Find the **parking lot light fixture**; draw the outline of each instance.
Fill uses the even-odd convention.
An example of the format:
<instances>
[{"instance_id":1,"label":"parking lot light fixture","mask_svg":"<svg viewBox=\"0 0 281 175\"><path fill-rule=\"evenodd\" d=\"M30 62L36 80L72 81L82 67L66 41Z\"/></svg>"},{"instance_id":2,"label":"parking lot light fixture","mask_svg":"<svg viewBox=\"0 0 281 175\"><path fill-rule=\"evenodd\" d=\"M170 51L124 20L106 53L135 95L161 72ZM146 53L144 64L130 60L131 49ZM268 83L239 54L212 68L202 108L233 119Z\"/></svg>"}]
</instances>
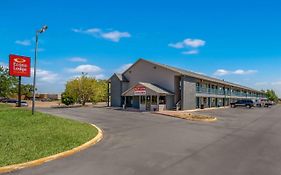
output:
<instances>
[{"instance_id":1,"label":"parking lot light fixture","mask_svg":"<svg viewBox=\"0 0 281 175\"><path fill-rule=\"evenodd\" d=\"M33 76L33 92L32 107L32 115L34 115L35 105L35 97L36 91L35 93L36 89L36 69L37 59L38 43L38 35L45 32L48 28L47 24L46 26L45 24L42 28L36 31L36 36L35 51L34 63Z\"/></svg>"}]
</instances>

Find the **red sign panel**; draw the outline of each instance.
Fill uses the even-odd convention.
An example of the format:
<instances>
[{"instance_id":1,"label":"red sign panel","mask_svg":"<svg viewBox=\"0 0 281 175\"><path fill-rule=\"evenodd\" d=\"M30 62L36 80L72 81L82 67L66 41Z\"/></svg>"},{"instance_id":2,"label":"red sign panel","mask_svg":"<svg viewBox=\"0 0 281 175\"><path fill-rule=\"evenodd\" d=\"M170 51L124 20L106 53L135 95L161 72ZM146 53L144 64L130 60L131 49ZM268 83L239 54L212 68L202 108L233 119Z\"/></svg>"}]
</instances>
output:
<instances>
[{"instance_id":1,"label":"red sign panel","mask_svg":"<svg viewBox=\"0 0 281 175\"><path fill-rule=\"evenodd\" d=\"M138 86L134 87L134 95L146 95L146 88L143 86Z\"/></svg>"},{"instance_id":2,"label":"red sign panel","mask_svg":"<svg viewBox=\"0 0 281 175\"><path fill-rule=\"evenodd\" d=\"M17 76L30 77L30 57L29 57L14 55L10 54L12 55L9 55L9 74L12 76Z\"/></svg>"}]
</instances>

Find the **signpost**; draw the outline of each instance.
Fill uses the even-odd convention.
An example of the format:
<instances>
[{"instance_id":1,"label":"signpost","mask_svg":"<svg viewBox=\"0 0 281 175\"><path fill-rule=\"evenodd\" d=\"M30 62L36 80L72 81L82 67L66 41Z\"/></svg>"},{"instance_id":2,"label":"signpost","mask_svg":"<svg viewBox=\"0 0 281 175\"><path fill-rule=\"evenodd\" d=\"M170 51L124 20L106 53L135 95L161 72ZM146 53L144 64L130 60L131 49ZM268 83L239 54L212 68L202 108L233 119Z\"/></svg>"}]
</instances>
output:
<instances>
[{"instance_id":1,"label":"signpost","mask_svg":"<svg viewBox=\"0 0 281 175\"><path fill-rule=\"evenodd\" d=\"M18 107L21 107L21 77L30 77L30 57L16 55L10 54L9 57L9 75L12 76L18 76L19 78L18 96Z\"/></svg>"}]
</instances>

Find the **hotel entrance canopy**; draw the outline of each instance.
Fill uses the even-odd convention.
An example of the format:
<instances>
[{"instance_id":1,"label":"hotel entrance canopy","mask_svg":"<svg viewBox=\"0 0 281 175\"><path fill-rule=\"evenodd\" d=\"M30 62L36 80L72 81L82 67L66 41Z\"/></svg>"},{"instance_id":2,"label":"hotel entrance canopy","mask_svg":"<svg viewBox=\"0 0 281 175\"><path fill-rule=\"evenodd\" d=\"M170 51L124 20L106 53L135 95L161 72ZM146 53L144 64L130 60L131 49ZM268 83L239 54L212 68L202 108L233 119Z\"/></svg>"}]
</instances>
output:
<instances>
[{"instance_id":1,"label":"hotel entrance canopy","mask_svg":"<svg viewBox=\"0 0 281 175\"><path fill-rule=\"evenodd\" d=\"M173 94L166 90L154 84L148 83L140 82L135 85L127 90L121 95L124 97L124 101L125 107L131 107L140 109L142 111L151 111L162 110L166 109L166 104L169 103L170 105L170 100L173 98L167 98L173 96Z\"/></svg>"},{"instance_id":2,"label":"hotel entrance canopy","mask_svg":"<svg viewBox=\"0 0 281 175\"><path fill-rule=\"evenodd\" d=\"M122 94L122 96L153 96L151 95L160 96L173 95L172 93L156 85L149 83L139 82L139 83L129 89Z\"/></svg>"}]
</instances>

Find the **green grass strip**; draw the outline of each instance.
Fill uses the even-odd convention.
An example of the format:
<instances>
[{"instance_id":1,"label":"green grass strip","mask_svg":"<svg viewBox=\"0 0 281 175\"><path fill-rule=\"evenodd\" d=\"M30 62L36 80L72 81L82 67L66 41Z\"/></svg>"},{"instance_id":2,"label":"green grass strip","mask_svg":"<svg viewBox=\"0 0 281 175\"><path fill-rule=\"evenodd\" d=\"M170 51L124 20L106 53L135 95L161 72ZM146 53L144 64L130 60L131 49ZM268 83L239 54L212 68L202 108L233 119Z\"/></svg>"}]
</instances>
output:
<instances>
[{"instance_id":1,"label":"green grass strip","mask_svg":"<svg viewBox=\"0 0 281 175\"><path fill-rule=\"evenodd\" d=\"M73 148L79 146L95 137L98 133L97 129L88 124L75 121L37 112L32 116L30 111L26 109L17 109L6 105L0 104L0 167L8 165L26 162L59 153Z\"/></svg>"}]
</instances>

